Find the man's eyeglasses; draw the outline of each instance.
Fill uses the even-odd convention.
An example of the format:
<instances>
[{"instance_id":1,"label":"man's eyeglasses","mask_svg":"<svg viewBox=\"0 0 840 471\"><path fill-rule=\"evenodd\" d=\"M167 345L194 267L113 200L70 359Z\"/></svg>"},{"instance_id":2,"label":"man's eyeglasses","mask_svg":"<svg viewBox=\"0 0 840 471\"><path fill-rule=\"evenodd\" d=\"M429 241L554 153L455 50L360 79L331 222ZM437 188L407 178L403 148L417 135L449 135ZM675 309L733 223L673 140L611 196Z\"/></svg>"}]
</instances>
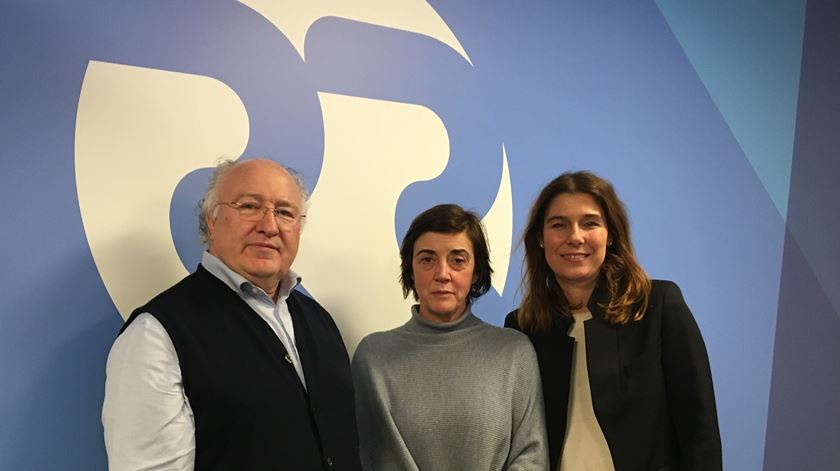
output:
<instances>
[{"instance_id":1,"label":"man's eyeglasses","mask_svg":"<svg viewBox=\"0 0 840 471\"><path fill-rule=\"evenodd\" d=\"M265 206L258 202L222 202L217 205L225 205L237 211L243 220L255 222L261 220L264 216L266 212L271 212L279 225L290 226L302 220L307 215L298 215L295 209L288 207L275 207Z\"/></svg>"}]
</instances>

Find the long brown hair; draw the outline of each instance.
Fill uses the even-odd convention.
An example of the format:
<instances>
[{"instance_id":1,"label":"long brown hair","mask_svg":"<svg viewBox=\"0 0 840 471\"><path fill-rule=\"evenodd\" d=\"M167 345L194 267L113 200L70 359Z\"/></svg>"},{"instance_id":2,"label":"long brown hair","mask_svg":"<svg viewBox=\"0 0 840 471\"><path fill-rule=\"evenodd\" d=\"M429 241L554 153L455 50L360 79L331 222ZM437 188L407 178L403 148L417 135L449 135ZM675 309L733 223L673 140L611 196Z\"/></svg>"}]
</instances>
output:
<instances>
[{"instance_id":1,"label":"long brown hair","mask_svg":"<svg viewBox=\"0 0 840 471\"><path fill-rule=\"evenodd\" d=\"M636 259L631 241L629 223L625 207L608 181L589 172L580 171L563 173L545 186L531 207L527 224L521 240L525 248L525 257L522 283L524 295L517 316L519 327L528 334L546 332L552 324L552 312L558 312L562 315L570 316L571 311L569 303L546 260L544 250L540 245L546 211L554 197L563 193L583 193L592 196L599 205L604 214L611 243L608 247L598 283L604 283L609 298L601 307L605 310L605 317L611 324L625 324L642 318L648 306L651 284L650 280Z\"/></svg>"}]
</instances>

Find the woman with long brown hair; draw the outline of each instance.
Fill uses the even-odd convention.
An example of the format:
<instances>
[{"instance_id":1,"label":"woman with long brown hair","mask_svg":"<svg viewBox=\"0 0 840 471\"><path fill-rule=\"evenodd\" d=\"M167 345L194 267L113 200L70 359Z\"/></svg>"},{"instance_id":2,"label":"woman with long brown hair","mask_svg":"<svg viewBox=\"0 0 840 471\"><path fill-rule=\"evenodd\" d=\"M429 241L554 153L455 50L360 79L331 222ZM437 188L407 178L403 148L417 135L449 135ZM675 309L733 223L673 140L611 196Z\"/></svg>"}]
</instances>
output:
<instances>
[{"instance_id":1,"label":"woman with long brown hair","mask_svg":"<svg viewBox=\"0 0 840 471\"><path fill-rule=\"evenodd\" d=\"M542 377L552 470L681 470L713 471L722 469L721 445L708 355L698 327L676 283L649 279L634 254L626 210L609 182L587 171L561 174L544 188L532 206L523 236L525 267L523 278L523 298L519 309L507 315L506 325L526 333L535 347Z\"/></svg>"}]
</instances>

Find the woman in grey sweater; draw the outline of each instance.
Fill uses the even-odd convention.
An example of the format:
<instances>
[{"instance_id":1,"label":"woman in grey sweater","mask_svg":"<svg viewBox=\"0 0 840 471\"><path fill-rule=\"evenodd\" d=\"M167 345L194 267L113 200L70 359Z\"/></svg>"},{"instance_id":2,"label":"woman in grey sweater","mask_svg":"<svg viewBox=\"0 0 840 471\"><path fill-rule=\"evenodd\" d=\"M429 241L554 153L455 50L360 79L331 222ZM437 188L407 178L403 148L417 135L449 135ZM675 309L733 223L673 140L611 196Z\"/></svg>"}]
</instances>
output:
<instances>
[{"instance_id":1,"label":"woman in grey sweater","mask_svg":"<svg viewBox=\"0 0 840 471\"><path fill-rule=\"evenodd\" d=\"M401 279L404 297L412 293L418 304L412 307L411 319L399 328L369 335L358 345L352 365L357 405L362 463L366 470L548 470L547 446L540 378L534 350L527 337L518 332L486 324L471 312L472 302L489 290L492 272L484 230L477 216L456 205L438 205L422 213L412 223L401 246Z\"/></svg>"}]
</instances>

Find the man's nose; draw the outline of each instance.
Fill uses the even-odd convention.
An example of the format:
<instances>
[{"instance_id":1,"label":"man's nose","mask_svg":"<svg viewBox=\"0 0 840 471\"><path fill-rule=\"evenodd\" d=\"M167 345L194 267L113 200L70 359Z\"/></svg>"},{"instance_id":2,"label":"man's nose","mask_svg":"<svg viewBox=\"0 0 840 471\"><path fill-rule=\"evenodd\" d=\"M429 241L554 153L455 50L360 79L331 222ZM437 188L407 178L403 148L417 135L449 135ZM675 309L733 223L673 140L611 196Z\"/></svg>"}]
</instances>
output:
<instances>
[{"instance_id":1,"label":"man's nose","mask_svg":"<svg viewBox=\"0 0 840 471\"><path fill-rule=\"evenodd\" d=\"M265 208L262 216L257 222L256 228L258 231L270 236L279 233L280 228L273 210L272 208Z\"/></svg>"}]
</instances>

